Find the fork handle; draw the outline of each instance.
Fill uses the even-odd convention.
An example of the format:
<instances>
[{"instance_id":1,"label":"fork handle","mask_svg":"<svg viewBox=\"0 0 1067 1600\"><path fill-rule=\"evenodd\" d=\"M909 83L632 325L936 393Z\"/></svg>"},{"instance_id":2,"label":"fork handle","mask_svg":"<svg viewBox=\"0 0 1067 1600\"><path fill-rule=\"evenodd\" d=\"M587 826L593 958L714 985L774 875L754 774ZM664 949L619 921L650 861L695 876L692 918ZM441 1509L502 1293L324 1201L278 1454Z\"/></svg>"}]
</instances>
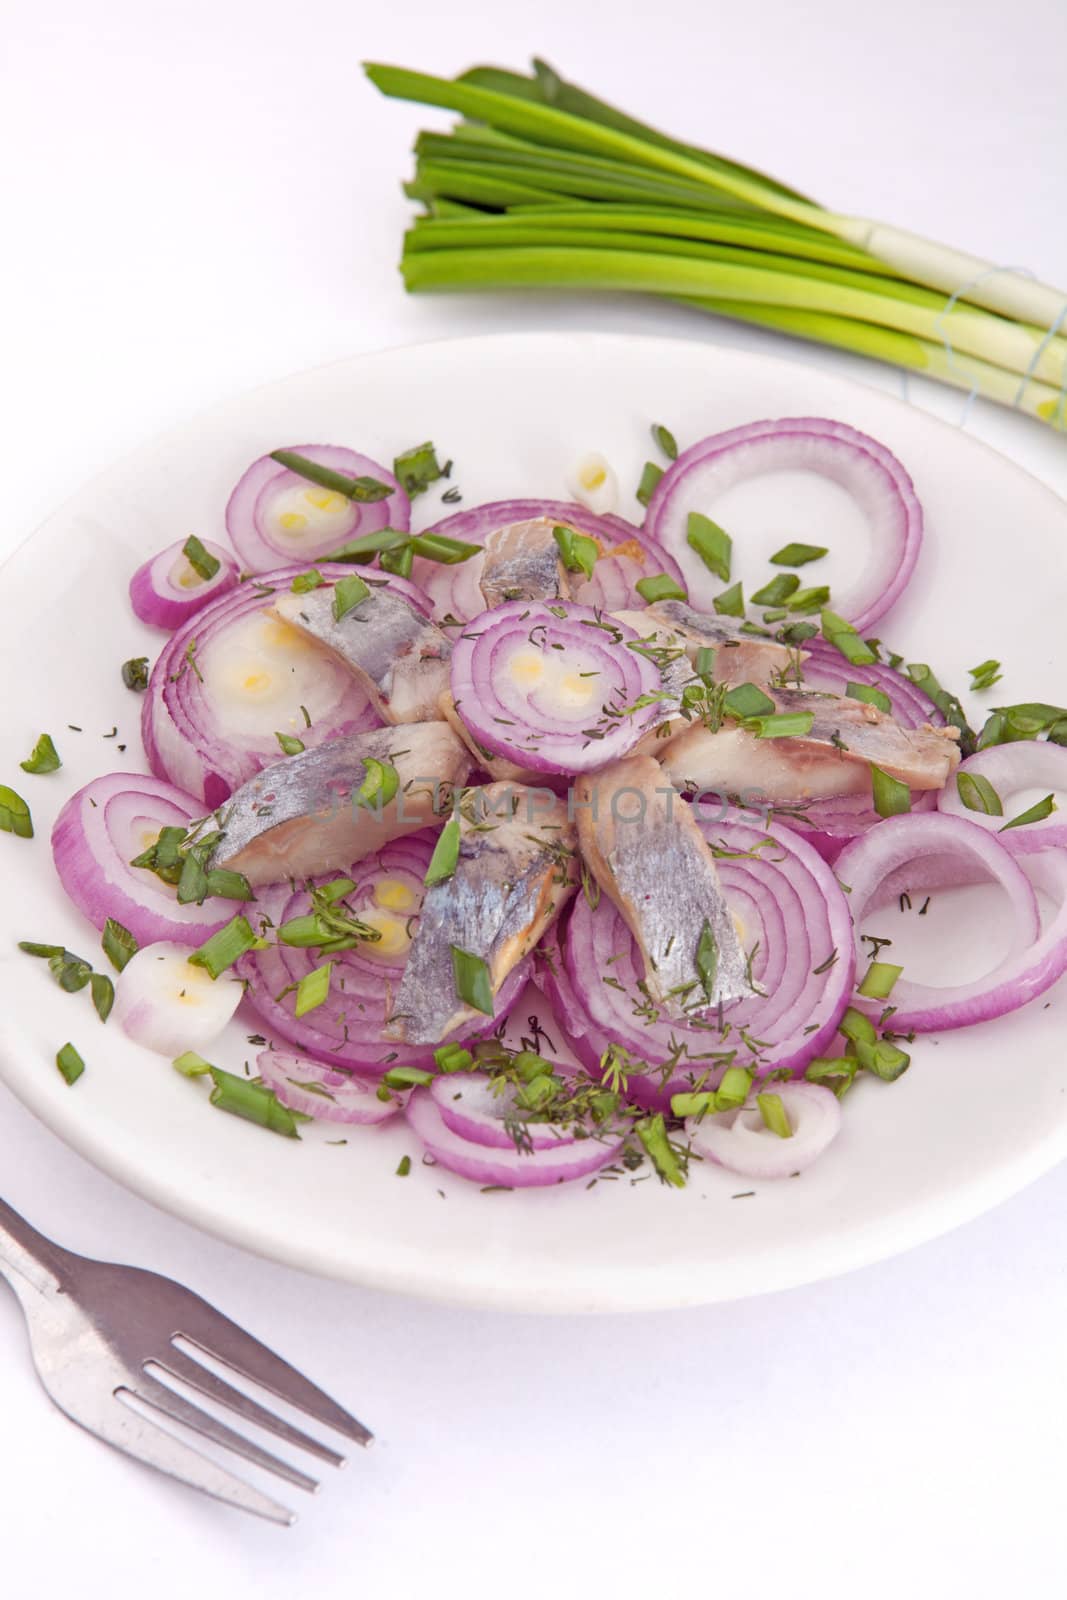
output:
<instances>
[{"instance_id":1,"label":"fork handle","mask_svg":"<svg viewBox=\"0 0 1067 1600\"><path fill-rule=\"evenodd\" d=\"M66 1265L67 1253L36 1230L0 1197L0 1275L5 1276L18 1294L26 1284L43 1293L63 1288L67 1276Z\"/></svg>"}]
</instances>

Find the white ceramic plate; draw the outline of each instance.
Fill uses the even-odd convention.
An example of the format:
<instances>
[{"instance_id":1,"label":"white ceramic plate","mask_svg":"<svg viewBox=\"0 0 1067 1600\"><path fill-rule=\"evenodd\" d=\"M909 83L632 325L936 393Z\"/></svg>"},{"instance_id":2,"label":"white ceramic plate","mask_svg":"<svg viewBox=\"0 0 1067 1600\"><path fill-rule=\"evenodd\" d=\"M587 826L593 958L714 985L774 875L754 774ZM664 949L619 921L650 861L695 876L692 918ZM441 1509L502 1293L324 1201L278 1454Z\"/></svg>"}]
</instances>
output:
<instances>
[{"instance_id":1,"label":"white ceramic plate","mask_svg":"<svg viewBox=\"0 0 1067 1600\"><path fill-rule=\"evenodd\" d=\"M883 439L911 471L927 513L927 539L917 576L882 633L911 659L929 660L949 685L965 685L967 667L994 653L1011 667L994 697L1065 699L1067 671L1053 653L1063 625L1067 505L982 444L884 395L814 370L701 344L607 336L525 335L447 342L361 357L284 380L217 409L110 470L52 518L2 572L4 705L0 775L31 799L38 834L33 844L0 835L0 1074L21 1099L76 1149L150 1200L235 1243L312 1271L453 1302L536 1311L605 1311L700 1304L790 1286L867 1263L931 1237L985 1210L1052 1166L1067 1150L1067 1078L1062 989L1001 1022L917 1042L912 1070L893 1087L864 1082L848 1097L843 1134L817 1166L796 1180L756 1185L701 1165L682 1194L651 1181L489 1194L421 1163L404 1127L351 1131L344 1146L325 1144L338 1130L309 1128L296 1144L209 1109L204 1091L96 1020L87 995L62 995L41 965L13 949L18 938L64 943L91 957L97 935L67 904L51 869L47 838L57 809L76 786L115 766L144 771L137 730L140 701L120 684L119 663L161 643L131 617L125 593L130 572L149 552L191 533L219 539L227 491L251 459L278 445L311 438L348 443L381 460L430 435L454 460L465 502L519 495L565 496L567 471L584 451L601 450L619 469L622 514L640 517L631 490L651 449L649 424L665 422L683 442L760 417L805 414L838 417ZM744 576L789 537L829 544L838 563L863 561L863 539L840 492L785 474L737 491L714 514L732 528ZM886 912L882 931L945 978L977 974L997 952L997 903L974 891L935 897L925 920ZM26 778L16 767L42 729L53 733L65 764L56 776ZM89 1063L83 1079L68 1089L53 1064L56 1048L71 1038ZM251 1018L211 1052L218 1063L241 1069ZM422 524L442 515L436 493L417 503ZM410 1177L394 1176L404 1152L416 1157Z\"/></svg>"}]
</instances>

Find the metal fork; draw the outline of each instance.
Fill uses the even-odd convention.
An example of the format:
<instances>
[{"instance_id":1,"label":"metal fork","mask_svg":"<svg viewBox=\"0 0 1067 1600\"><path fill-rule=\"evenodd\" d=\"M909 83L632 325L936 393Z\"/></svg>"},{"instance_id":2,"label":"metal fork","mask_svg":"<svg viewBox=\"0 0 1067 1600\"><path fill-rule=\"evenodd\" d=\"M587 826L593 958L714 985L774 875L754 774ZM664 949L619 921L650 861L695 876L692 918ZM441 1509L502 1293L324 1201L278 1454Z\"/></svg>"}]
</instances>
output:
<instances>
[{"instance_id":1,"label":"metal fork","mask_svg":"<svg viewBox=\"0 0 1067 1600\"><path fill-rule=\"evenodd\" d=\"M196 1294L157 1273L76 1255L47 1240L0 1198L0 1273L12 1286L26 1315L35 1365L47 1393L69 1418L123 1452L227 1503L284 1525L295 1520L291 1511L233 1474L164 1426L169 1420L308 1491L318 1489L317 1480L256 1444L168 1386L155 1372L175 1379L244 1420L336 1467L344 1466L344 1457L230 1384L174 1341L178 1340L362 1446L369 1445L374 1435L303 1375Z\"/></svg>"}]
</instances>

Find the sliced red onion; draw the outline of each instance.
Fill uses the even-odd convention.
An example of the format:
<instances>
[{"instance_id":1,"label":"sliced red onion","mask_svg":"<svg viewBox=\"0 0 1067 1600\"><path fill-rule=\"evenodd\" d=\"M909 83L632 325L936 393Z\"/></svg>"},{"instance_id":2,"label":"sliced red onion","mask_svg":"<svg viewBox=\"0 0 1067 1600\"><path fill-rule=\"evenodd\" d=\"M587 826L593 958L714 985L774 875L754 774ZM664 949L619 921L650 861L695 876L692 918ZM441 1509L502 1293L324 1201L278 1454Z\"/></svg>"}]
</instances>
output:
<instances>
[{"instance_id":1,"label":"sliced red onion","mask_svg":"<svg viewBox=\"0 0 1067 1600\"><path fill-rule=\"evenodd\" d=\"M548 500L521 499L486 503L452 514L425 531L481 546L492 532L509 524L550 517L596 539L605 553L597 562L591 579L583 580L572 574L572 596L578 603L607 610L645 606L634 585L639 578L665 573L681 584L681 570L672 556L644 532L614 514L598 514L577 503ZM485 556L477 555L462 563L448 566L415 557L412 578L431 596L438 621L449 616L463 623L484 612L486 605L479 583Z\"/></svg>"},{"instance_id":2,"label":"sliced red onion","mask_svg":"<svg viewBox=\"0 0 1067 1600\"><path fill-rule=\"evenodd\" d=\"M312 563L346 542L386 527L408 530L411 503L393 475L378 463L346 447L327 445L302 445L289 448L322 466L352 477L369 477L393 486L394 493L376 502L360 503L318 485L278 463L269 454L254 461L235 486L226 509L226 527L233 545L247 572L267 572L293 562Z\"/></svg>"},{"instance_id":3,"label":"sliced red onion","mask_svg":"<svg viewBox=\"0 0 1067 1600\"><path fill-rule=\"evenodd\" d=\"M660 1071L629 1081L630 1096L655 1109L668 1109L671 1095L691 1087L694 1079L708 1073L712 1082L727 1064L751 1065L760 1073L786 1069L799 1072L832 1041L852 990L855 961L848 900L828 866L808 844L779 825L761 829L735 812L723 820L698 819L709 843L739 854L717 861L723 893L741 925L743 946L752 954L751 973L764 993L725 1009L721 1030L717 1012L697 1012L685 1022L672 1021L652 1008L639 985L645 973L642 958L616 907L604 896L593 910L585 896L577 896L566 931L564 971L541 975L555 1001L569 1041L581 1061L594 1072L609 1040ZM745 1040L761 1042L754 1052Z\"/></svg>"},{"instance_id":4,"label":"sliced red onion","mask_svg":"<svg viewBox=\"0 0 1067 1600\"><path fill-rule=\"evenodd\" d=\"M137 617L148 625L170 630L180 627L209 601L233 589L238 581L239 571L237 563L227 551L207 541L203 541L203 549L220 563L213 577L204 579L184 555L184 541L179 541L165 549L138 568L131 579L129 589L131 605Z\"/></svg>"},{"instance_id":5,"label":"sliced red onion","mask_svg":"<svg viewBox=\"0 0 1067 1600\"><path fill-rule=\"evenodd\" d=\"M118 772L94 779L74 794L61 809L52 832L52 850L57 873L71 901L100 930L109 916L124 925L141 945L165 941L191 946L199 945L243 908L237 902L213 897L200 906L178 904L176 890L147 869L131 867L130 862L153 843L165 825L186 828L204 812L202 806L190 796L153 777Z\"/></svg>"},{"instance_id":6,"label":"sliced red onion","mask_svg":"<svg viewBox=\"0 0 1067 1600\"><path fill-rule=\"evenodd\" d=\"M267 1026L267 1033L285 1038L317 1058L378 1076L393 1065L431 1066L434 1046L401 1046L383 1036L386 1018L390 1015L422 901L425 876L437 837L429 829L395 840L353 865L349 874L356 886L345 899L361 920L379 929L381 939L326 957L318 950L277 945L242 956L236 971L249 982L248 1001ZM261 892L255 911L269 918L275 928L312 910L307 890L279 884ZM281 993L327 959L335 961L327 1001L299 1019L295 1015L295 992ZM478 1029L465 1028L464 1037L490 1032L499 1017L505 1015L530 974L528 959L513 970L498 994L496 1018L486 1018Z\"/></svg>"},{"instance_id":7,"label":"sliced red onion","mask_svg":"<svg viewBox=\"0 0 1067 1600\"><path fill-rule=\"evenodd\" d=\"M1055 794L1067 794L1067 748L1045 741L1026 740L987 748L962 762L955 776L940 793L937 805L943 813L964 818L996 835L1003 846L1013 855L1026 855L1067 844L1067 814L1062 809L1041 820L1004 831L1004 824L1026 807L1012 802L1023 790L1038 789ZM960 797L957 779L966 774L984 777L996 791L1003 807L1003 815L990 815L968 809Z\"/></svg>"},{"instance_id":8,"label":"sliced red onion","mask_svg":"<svg viewBox=\"0 0 1067 1600\"><path fill-rule=\"evenodd\" d=\"M214 980L203 967L189 964L187 947L163 942L143 946L130 960L117 980L114 1016L130 1038L151 1051L171 1057L206 1046L221 1034L235 1013L243 995L241 985L226 973Z\"/></svg>"},{"instance_id":9,"label":"sliced red onion","mask_svg":"<svg viewBox=\"0 0 1067 1600\"><path fill-rule=\"evenodd\" d=\"M892 877L901 882L900 868L908 867L911 892L922 888L922 863L930 858L942 879L946 860L957 860L969 878L975 869L1005 889L1012 926L1011 950L986 976L972 983L935 988L903 975L893 988L893 1030L901 1033L935 1031L984 1021L1009 1013L1045 992L1067 968L1067 865L1055 850L1032 858L1062 902L1043 933L1032 882L1002 842L975 822L943 813L893 817L847 847L838 858L835 871L851 888L849 899L858 939L866 910L879 902L882 885Z\"/></svg>"},{"instance_id":10,"label":"sliced red onion","mask_svg":"<svg viewBox=\"0 0 1067 1600\"><path fill-rule=\"evenodd\" d=\"M556 773L590 771L627 753L663 716L657 702L629 711L642 696L661 690L661 673L646 656L625 647L640 636L624 624L612 622L606 629L593 609L562 601L553 606L517 600L486 613L456 637L452 657L451 688L456 710L479 747L533 771Z\"/></svg>"},{"instance_id":11,"label":"sliced red onion","mask_svg":"<svg viewBox=\"0 0 1067 1600\"><path fill-rule=\"evenodd\" d=\"M553 1149L562 1144L573 1143L577 1135L574 1127L531 1121L517 1108L515 1091L508 1085L500 1092L495 1091L488 1076L483 1073L457 1073L437 1076L428 1087L444 1123L455 1134L465 1141L491 1148L515 1151L516 1142L506 1126L508 1122L521 1124L525 1140L533 1150ZM557 1070L573 1073L573 1069L561 1068ZM585 1134L596 1130L585 1129Z\"/></svg>"},{"instance_id":12,"label":"sliced red onion","mask_svg":"<svg viewBox=\"0 0 1067 1600\"><path fill-rule=\"evenodd\" d=\"M889 698L892 717L903 727L913 729L929 724L936 727L945 725L945 717L933 702L905 675L883 662L855 666L849 663L838 649L817 637L804 642L807 658L803 665L804 686L844 696L849 683L862 684L879 690Z\"/></svg>"},{"instance_id":13,"label":"sliced red onion","mask_svg":"<svg viewBox=\"0 0 1067 1600\"><path fill-rule=\"evenodd\" d=\"M268 614L275 591L289 588L294 576L308 569L291 567L262 575L211 602L172 637L155 664L142 708L142 734L150 767L213 809L220 805L234 789L279 756L278 732L299 739L308 749L343 734L366 731L381 724L363 688L341 662L295 629ZM349 575L351 568L323 563L318 569L327 580Z\"/></svg>"},{"instance_id":14,"label":"sliced red onion","mask_svg":"<svg viewBox=\"0 0 1067 1600\"><path fill-rule=\"evenodd\" d=\"M833 608L863 633L896 602L910 578L922 542L923 516L911 479L897 458L879 442L842 422L815 418L788 418L760 421L705 438L682 453L665 472L649 502L646 525L649 535L677 557L685 575L693 605L709 609L721 584L687 544L687 518L692 511L714 516L715 501L738 482L770 472L806 470L830 479L846 490L865 513L871 529L871 551L862 579L846 592L833 592Z\"/></svg>"},{"instance_id":15,"label":"sliced red onion","mask_svg":"<svg viewBox=\"0 0 1067 1600\"><path fill-rule=\"evenodd\" d=\"M437 1102L427 1088L414 1091L406 1109L410 1127L439 1164L461 1176L483 1185L497 1185L510 1188L547 1186L590 1175L611 1162L622 1149L622 1138L607 1134L544 1147L531 1152L498 1148L464 1138L447 1125Z\"/></svg>"},{"instance_id":16,"label":"sliced red onion","mask_svg":"<svg viewBox=\"0 0 1067 1600\"><path fill-rule=\"evenodd\" d=\"M384 1102L378 1095L379 1083L301 1054L267 1050L257 1055L257 1068L264 1082L284 1105L319 1121L368 1125L381 1123L393 1117L403 1108L406 1096L393 1094Z\"/></svg>"},{"instance_id":17,"label":"sliced red onion","mask_svg":"<svg viewBox=\"0 0 1067 1600\"><path fill-rule=\"evenodd\" d=\"M811 1165L828 1147L840 1130L842 1120L841 1105L834 1093L824 1086L800 1082L784 1082L774 1086L793 1130L792 1137L783 1137L766 1126L757 1105L747 1105L737 1110L687 1119L685 1129L695 1154L750 1179L777 1179L791 1176Z\"/></svg>"}]
</instances>

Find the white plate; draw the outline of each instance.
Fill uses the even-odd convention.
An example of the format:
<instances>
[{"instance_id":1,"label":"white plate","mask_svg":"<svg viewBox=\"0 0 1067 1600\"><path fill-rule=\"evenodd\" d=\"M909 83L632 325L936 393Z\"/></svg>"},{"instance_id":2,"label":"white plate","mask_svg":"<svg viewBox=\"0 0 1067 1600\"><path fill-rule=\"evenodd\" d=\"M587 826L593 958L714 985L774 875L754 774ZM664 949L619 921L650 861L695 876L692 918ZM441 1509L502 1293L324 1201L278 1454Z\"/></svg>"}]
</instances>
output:
<instances>
[{"instance_id":1,"label":"white plate","mask_svg":"<svg viewBox=\"0 0 1067 1600\"><path fill-rule=\"evenodd\" d=\"M700 1304L794 1285L894 1254L982 1212L1052 1166L1067 1150L1067 1053L1063 1050L1063 990L998 1023L916 1042L913 1069L893 1087L864 1082L847 1099L844 1133L818 1165L796 1180L756 1185L699 1165L686 1192L626 1180L538 1192L488 1193L421 1164L404 1127L350 1131L346 1146L327 1146L329 1126L288 1142L208 1108L205 1092L95 1018L87 995L62 995L41 965L13 949L17 938L62 942L91 957L97 935L66 903L51 869L47 839L56 810L77 784L118 765L144 770L137 730L139 701L119 683L119 663L161 643L129 614L125 584L145 555L190 533L219 538L227 491L251 458L294 439L346 442L381 460L427 436L455 458L465 502L515 495L564 496L567 470L585 450L602 450L619 469L622 514L640 514L630 491L651 448L649 423L665 422L683 442L763 416L808 414L838 417L883 439L914 475L929 527L918 573L884 634L911 659L929 660L951 686L967 683L965 668L994 653L1012 669L993 697L1064 699L1067 674L1053 653L1063 625L1067 505L985 446L881 394L814 370L701 344L607 336L525 335L447 342L360 357L270 385L181 428L107 472L58 513L8 563L3 574L5 712L0 775L31 799L38 835L33 844L0 835L0 1073L16 1094L73 1147L150 1200L240 1245L312 1271L453 1302L536 1311L606 1311ZM785 475L735 497L728 519L738 545L762 549L828 529L846 539L848 509L832 494L812 502L803 483ZM996 908L939 896L924 923L896 914L884 931L923 941L945 974L990 957L998 926ZM27 778L16 767L43 728L53 733L65 763L59 775ZM83 1079L68 1089L52 1063L56 1048L71 1038L89 1063ZM211 1053L239 1071L251 1019ZM423 523L441 514L435 494L417 504ZM416 1155L410 1177L394 1176L403 1152Z\"/></svg>"}]
</instances>

